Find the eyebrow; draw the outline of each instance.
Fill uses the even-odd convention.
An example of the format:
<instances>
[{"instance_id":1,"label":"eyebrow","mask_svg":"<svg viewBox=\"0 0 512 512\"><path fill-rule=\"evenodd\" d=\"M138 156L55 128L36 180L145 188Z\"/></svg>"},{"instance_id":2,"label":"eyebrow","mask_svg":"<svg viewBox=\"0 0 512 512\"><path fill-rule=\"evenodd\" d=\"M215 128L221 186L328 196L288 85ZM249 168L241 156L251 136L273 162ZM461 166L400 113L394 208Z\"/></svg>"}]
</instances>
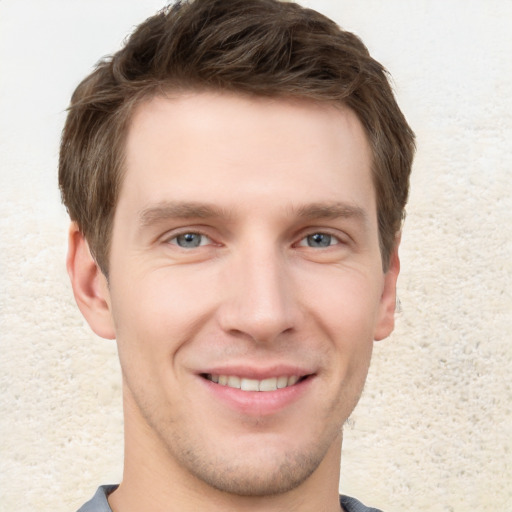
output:
<instances>
[{"instance_id":1,"label":"eyebrow","mask_svg":"<svg viewBox=\"0 0 512 512\"><path fill-rule=\"evenodd\" d=\"M171 218L188 219L201 219L226 217L227 213L222 209L208 204L191 202L172 202L166 201L144 209L138 213L139 223L141 227L146 227Z\"/></svg>"},{"instance_id":2,"label":"eyebrow","mask_svg":"<svg viewBox=\"0 0 512 512\"><path fill-rule=\"evenodd\" d=\"M336 202L331 204L317 203L310 204L299 207L297 210L298 215L302 218L312 220L333 220L343 218L353 218L366 224L368 220L368 214L363 208L349 203L340 202Z\"/></svg>"},{"instance_id":3,"label":"eyebrow","mask_svg":"<svg viewBox=\"0 0 512 512\"><path fill-rule=\"evenodd\" d=\"M141 210L138 215L140 227L144 228L172 218L181 219L204 219L227 218L231 216L225 209L216 206L198 202L183 202L165 201ZM341 202L336 202L332 203L313 203L301 206L296 208L292 208L292 212L302 219L311 220L332 220L344 218L348 219L352 218L363 223L367 223L368 217L367 212L359 206Z\"/></svg>"}]
</instances>

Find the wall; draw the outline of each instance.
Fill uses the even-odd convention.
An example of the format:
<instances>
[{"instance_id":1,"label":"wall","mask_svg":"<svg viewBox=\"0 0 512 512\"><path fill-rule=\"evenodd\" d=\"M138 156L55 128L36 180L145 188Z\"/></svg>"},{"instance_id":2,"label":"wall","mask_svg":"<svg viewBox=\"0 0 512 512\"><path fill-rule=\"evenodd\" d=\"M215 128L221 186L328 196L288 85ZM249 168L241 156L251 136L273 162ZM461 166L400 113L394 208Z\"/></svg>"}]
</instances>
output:
<instances>
[{"instance_id":1,"label":"wall","mask_svg":"<svg viewBox=\"0 0 512 512\"><path fill-rule=\"evenodd\" d=\"M464 512L475 508L482 512L512 511L512 342L512 93L511 38L512 0L358 0L311 0L305 3L332 16L344 27L360 35L373 53L392 73L399 101L418 137L418 148L401 254L403 269L398 287L402 306L395 335L378 344L365 393L345 431L341 489L388 511ZM75 307L64 267L67 218L59 202L56 180L58 141L71 91L99 57L116 49L131 27L163 5L163 0L73 0L1 0L0 5L0 499L2 510L51 510L56 512L74 510L102 483L120 481L122 458L122 421L119 371L114 343L93 337Z\"/></svg>"}]
</instances>

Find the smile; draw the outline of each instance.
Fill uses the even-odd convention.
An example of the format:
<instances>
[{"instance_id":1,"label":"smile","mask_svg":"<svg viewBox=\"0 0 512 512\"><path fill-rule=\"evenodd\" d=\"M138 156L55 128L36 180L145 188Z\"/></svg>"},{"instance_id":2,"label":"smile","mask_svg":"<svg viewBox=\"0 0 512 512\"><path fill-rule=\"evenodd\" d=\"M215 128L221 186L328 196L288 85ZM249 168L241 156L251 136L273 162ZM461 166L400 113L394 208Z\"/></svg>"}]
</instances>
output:
<instances>
[{"instance_id":1,"label":"smile","mask_svg":"<svg viewBox=\"0 0 512 512\"><path fill-rule=\"evenodd\" d=\"M285 376L268 378L261 380L252 379L235 376L208 374L203 376L210 381L220 385L244 391L253 391L268 392L293 386L307 377L295 376Z\"/></svg>"}]
</instances>

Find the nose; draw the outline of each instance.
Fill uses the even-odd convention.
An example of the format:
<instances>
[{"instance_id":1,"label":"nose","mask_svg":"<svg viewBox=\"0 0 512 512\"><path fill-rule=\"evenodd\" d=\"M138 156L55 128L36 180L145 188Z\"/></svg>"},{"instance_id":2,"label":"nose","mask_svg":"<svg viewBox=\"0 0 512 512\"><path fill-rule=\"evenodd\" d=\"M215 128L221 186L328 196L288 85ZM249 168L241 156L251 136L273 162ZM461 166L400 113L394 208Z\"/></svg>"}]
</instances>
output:
<instances>
[{"instance_id":1,"label":"nose","mask_svg":"<svg viewBox=\"0 0 512 512\"><path fill-rule=\"evenodd\" d=\"M274 248L264 248L260 247L259 250L246 250L232 256L226 278L228 284L224 286L223 300L218 312L222 329L232 335L247 338L258 343L268 343L274 341L284 334L289 333L296 329L299 318L299 309L290 271L284 257Z\"/></svg>"}]
</instances>

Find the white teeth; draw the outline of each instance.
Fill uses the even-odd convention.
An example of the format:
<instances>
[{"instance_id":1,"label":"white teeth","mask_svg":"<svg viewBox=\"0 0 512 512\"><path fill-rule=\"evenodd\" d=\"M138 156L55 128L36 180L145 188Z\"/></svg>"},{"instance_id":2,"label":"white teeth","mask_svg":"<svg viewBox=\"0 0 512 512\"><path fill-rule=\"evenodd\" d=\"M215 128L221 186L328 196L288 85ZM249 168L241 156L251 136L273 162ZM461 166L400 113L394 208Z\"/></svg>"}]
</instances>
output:
<instances>
[{"instance_id":1,"label":"white teeth","mask_svg":"<svg viewBox=\"0 0 512 512\"><path fill-rule=\"evenodd\" d=\"M268 378L261 380L242 378L234 376L209 374L206 376L208 380L221 385L245 391L259 391L263 392L268 391L274 391L295 385L300 380L300 376L285 376Z\"/></svg>"},{"instance_id":2,"label":"white teeth","mask_svg":"<svg viewBox=\"0 0 512 512\"><path fill-rule=\"evenodd\" d=\"M227 382L227 386L229 387L236 388L240 388L241 383L241 379L239 377L233 376L228 376Z\"/></svg>"},{"instance_id":3,"label":"white teeth","mask_svg":"<svg viewBox=\"0 0 512 512\"><path fill-rule=\"evenodd\" d=\"M299 377L295 376L293 376L288 379L288 386L291 386L297 383L299 379Z\"/></svg>"},{"instance_id":4,"label":"white teeth","mask_svg":"<svg viewBox=\"0 0 512 512\"><path fill-rule=\"evenodd\" d=\"M277 378L269 378L261 381L260 380L259 387L259 391L275 391L277 388Z\"/></svg>"},{"instance_id":5,"label":"white teeth","mask_svg":"<svg viewBox=\"0 0 512 512\"><path fill-rule=\"evenodd\" d=\"M244 391L259 391L259 381L257 380L252 379L242 378L240 382L241 385L238 387Z\"/></svg>"},{"instance_id":6,"label":"white teeth","mask_svg":"<svg viewBox=\"0 0 512 512\"><path fill-rule=\"evenodd\" d=\"M286 377L281 377L277 378L277 388L280 389L284 388L288 386L288 378Z\"/></svg>"}]
</instances>

